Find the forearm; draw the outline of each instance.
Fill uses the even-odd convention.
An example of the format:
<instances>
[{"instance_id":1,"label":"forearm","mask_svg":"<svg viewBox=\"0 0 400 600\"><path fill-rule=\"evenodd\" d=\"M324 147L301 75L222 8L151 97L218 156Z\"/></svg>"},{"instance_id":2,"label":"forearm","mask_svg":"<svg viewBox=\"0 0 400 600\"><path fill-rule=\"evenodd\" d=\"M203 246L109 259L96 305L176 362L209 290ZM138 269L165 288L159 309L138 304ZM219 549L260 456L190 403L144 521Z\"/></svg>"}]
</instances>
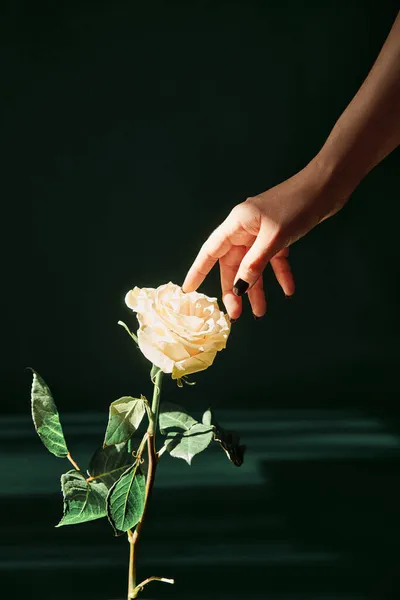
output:
<instances>
[{"instance_id":1,"label":"forearm","mask_svg":"<svg viewBox=\"0 0 400 600\"><path fill-rule=\"evenodd\" d=\"M372 69L356 95L337 122L323 147L315 159L318 166L328 173L333 183L336 183L343 195L350 194L366 174L400 144L400 12Z\"/></svg>"}]
</instances>

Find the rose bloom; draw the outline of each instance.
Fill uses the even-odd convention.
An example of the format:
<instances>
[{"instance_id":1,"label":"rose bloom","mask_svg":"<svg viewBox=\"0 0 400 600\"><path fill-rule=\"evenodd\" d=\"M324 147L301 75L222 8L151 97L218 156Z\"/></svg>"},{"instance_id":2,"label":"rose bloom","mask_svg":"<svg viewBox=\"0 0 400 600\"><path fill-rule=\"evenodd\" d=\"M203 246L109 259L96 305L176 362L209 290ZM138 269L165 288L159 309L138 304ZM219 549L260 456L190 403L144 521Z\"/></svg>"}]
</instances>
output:
<instances>
[{"instance_id":1,"label":"rose bloom","mask_svg":"<svg viewBox=\"0 0 400 600\"><path fill-rule=\"evenodd\" d=\"M140 326L137 334L139 347L148 360L158 367L165 373L171 373L173 379L179 379L186 375L206 369L212 364L217 352L225 348L230 331L229 317L220 310L216 299L197 292L184 293L181 287L170 282L156 288L135 288L128 292L125 299L127 306L136 312Z\"/></svg>"}]
</instances>

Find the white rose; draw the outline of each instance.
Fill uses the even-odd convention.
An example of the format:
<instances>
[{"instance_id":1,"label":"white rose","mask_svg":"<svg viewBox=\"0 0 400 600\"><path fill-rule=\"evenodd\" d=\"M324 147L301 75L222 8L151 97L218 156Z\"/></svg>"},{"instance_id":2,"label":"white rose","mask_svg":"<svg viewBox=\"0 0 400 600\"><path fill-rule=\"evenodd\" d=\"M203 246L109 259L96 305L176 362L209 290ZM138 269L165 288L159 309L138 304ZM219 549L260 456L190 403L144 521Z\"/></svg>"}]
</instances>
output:
<instances>
[{"instance_id":1,"label":"white rose","mask_svg":"<svg viewBox=\"0 0 400 600\"><path fill-rule=\"evenodd\" d=\"M125 299L127 306L137 313L140 326L137 334L139 347L148 360L158 367L165 373L172 373L172 379L179 379L185 375L206 369L212 364L217 352L225 348L230 331L230 322L228 317L220 310L216 299L197 292L184 293L180 287L170 282L156 288L135 288L128 292Z\"/></svg>"}]
</instances>

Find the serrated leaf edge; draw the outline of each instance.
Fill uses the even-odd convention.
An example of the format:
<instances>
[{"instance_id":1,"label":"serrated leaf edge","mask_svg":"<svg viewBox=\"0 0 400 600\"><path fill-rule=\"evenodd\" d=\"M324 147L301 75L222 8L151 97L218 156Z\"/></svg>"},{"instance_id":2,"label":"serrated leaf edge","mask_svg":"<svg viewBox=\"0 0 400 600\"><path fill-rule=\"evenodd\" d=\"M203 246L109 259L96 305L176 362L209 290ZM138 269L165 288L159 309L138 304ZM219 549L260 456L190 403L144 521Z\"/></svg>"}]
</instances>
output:
<instances>
[{"instance_id":1,"label":"serrated leaf edge","mask_svg":"<svg viewBox=\"0 0 400 600\"><path fill-rule=\"evenodd\" d=\"M131 396L123 396L112 402L109 407L109 419L108 421L103 444L103 449L115 445L127 442L138 429L143 419L144 415L147 411L146 404L147 400L144 396L140 398L135 398ZM107 434L111 418L111 408L113 404L123 399L124 398L129 398L138 402L140 401L143 402L144 408L144 412L141 420L138 426L135 430L130 436L125 439L118 442L112 443L106 443ZM134 405L126 414L128 415L122 419L117 427L115 431L117 431L123 424L124 420L129 419L130 412L134 410Z\"/></svg>"},{"instance_id":2,"label":"serrated leaf edge","mask_svg":"<svg viewBox=\"0 0 400 600\"><path fill-rule=\"evenodd\" d=\"M65 437L63 429L61 422L60 415L52 393L49 387L46 382L37 371L30 367L26 367L33 373L33 376L31 386L31 415L35 430L38 436L47 450L52 454L58 458L68 458L69 452L68 446ZM35 382L35 379L46 387L55 407L55 411L54 416L57 416L59 421L62 437L67 452L62 454L56 454L50 450L46 445L44 441L44 436L39 431L39 427L36 420L33 408L33 390ZM57 442L52 442L57 446L64 447L61 443ZM48 425L45 426L53 432L55 431Z\"/></svg>"},{"instance_id":3,"label":"serrated leaf edge","mask_svg":"<svg viewBox=\"0 0 400 600\"><path fill-rule=\"evenodd\" d=\"M175 457L169 453L179 445L180 441L174 445L173 441L179 436L181 440L184 437L190 437L190 430L197 425L203 425L207 427L209 426L202 423L196 422L191 426L189 430L181 430L184 432L181 434L177 434L177 435L166 440L164 444L168 453L174 458L178 458L184 460L190 467L193 459L197 454L199 454L208 448L211 444L215 437L212 436L206 447L200 452L192 455L187 458L186 457L178 456ZM201 436L213 432L215 432L215 426L210 424L210 430L202 432ZM173 446L171 450L168 447L168 441Z\"/></svg>"},{"instance_id":4,"label":"serrated leaf edge","mask_svg":"<svg viewBox=\"0 0 400 600\"><path fill-rule=\"evenodd\" d=\"M119 536L126 532L124 532L116 528L113 521L111 514L110 506L111 496L115 488L120 481L128 471L134 469L135 471L134 476L133 474L131 485L135 476L136 476L136 472L139 466L139 461L129 466L126 470L112 486L109 490L107 495L106 502L106 510L107 518L111 525L114 531L115 536ZM126 507L126 501L125 504Z\"/></svg>"},{"instance_id":5,"label":"serrated leaf edge","mask_svg":"<svg viewBox=\"0 0 400 600\"><path fill-rule=\"evenodd\" d=\"M63 515L59 522L55 527L57 528L62 526L62 522L66 516L65 510L68 505L67 500L66 502L63 484L63 477L69 474L74 473L74 474L78 473L86 483L86 497L82 509L79 511L78 516L82 515L86 507L88 501L90 490L90 482L87 481L81 472L72 469L61 475L60 480L61 485L61 489L63 496Z\"/></svg>"}]
</instances>

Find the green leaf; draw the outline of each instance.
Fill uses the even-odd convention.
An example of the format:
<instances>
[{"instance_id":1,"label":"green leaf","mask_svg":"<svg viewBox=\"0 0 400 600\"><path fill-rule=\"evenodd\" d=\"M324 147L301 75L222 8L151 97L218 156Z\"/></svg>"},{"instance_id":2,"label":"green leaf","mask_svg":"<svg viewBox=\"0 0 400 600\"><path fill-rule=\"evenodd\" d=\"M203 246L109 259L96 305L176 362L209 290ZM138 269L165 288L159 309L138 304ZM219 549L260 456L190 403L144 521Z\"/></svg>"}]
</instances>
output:
<instances>
[{"instance_id":1,"label":"green leaf","mask_svg":"<svg viewBox=\"0 0 400 600\"><path fill-rule=\"evenodd\" d=\"M136 335L132 333L128 327L124 322L120 321L118 321L118 325L122 326L127 332L136 344L138 344L138 339Z\"/></svg>"},{"instance_id":2,"label":"green leaf","mask_svg":"<svg viewBox=\"0 0 400 600\"><path fill-rule=\"evenodd\" d=\"M243 463L246 447L240 444L240 437L238 433L234 431L227 431L223 429L220 425L216 425L214 438L221 446L227 456L232 463L236 466L241 466Z\"/></svg>"},{"instance_id":3,"label":"green leaf","mask_svg":"<svg viewBox=\"0 0 400 600\"><path fill-rule=\"evenodd\" d=\"M207 409L204 413L202 417L202 422L204 425L211 426L212 422L212 414L211 409Z\"/></svg>"},{"instance_id":4,"label":"green leaf","mask_svg":"<svg viewBox=\"0 0 400 600\"><path fill-rule=\"evenodd\" d=\"M238 433L234 431L226 431L220 425L215 425L214 428L215 429L214 438L220 445L231 462L236 466L241 466L243 463L245 450L245 446L240 444L240 437ZM211 425L213 420L211 409L208 409L203 415L202 420L203 424L207 425Z\"/></svg>"},{"instance_id":5,"label":"green leaf","mask_svg":"<svg viewBox=\"0 0 400 600\"><path fill-rule=\"evenodd\" d=\"M137 430L141 422L146 411L145 401L147 400L143 397L139 399L130 397L123 397L111 403L109 410L109 419L103 446L109 446L127 441Z\"/></svg>"},{"instance_id":6,"label":"green leaf","mask_svg":"<svg viewBox=\"0 0 400 600\"><path fill-rule=\"evenodd\" d=\"M125 472L109 491L107 499L107 515L110 522L114 529L116 535L120 535L121 533L133 528L138 522L142 516L144 508L146 484L145 477L142 472L139 465L135 464L128 468Z\"/></svg>"},{"instance_id":7,"label":"green leaf","mask_svg":"<svg viewBox=\"0 0 400 600\"><path fill-rule=\"evenodd\" d=\"M75 470L71 470L61 476L61 484L64 500L64 515L57 527L68 525L76 524L93 520L106 516L106 500L108 490L104 483L100 482L88 483L82 474Z\"/></svg>"},{"instance_id":8,"label":"green leaf","mask_svg":"<svg viewBox=\"0 0 400 600\"><path fill-rule=\"evenodd\" d=\"M159 423L160 431L164 436L169 430L175 431L179 430L188 431L191 427L197 423L187 412L184 408L176 404L168 402L162 402L160 408Z\"/></svg>"},{"instance_id":9,"label":"green leaf","mask_svg":"<svg viewBox=\"0 0 400 600\"><path fill-rule=\"evenodd\" d=\"M97 449L90 462L88 473L91 477L104 483L109 490L113 485L130 466L134 463L135 459L128 450L128 445L124 443Z\"/></svg>"},{"instance_id":10,"label":"green leaf","mask_svg":"<svg viewBox=\"0 0 400 600\"><path fill-rule=\"evenodd\" d=\"M58 411L49 388L39 374L33 371L33 379L31 391L31 402L32 416L35 428L40 438L47 449L57 457L64 458L69 454L61 425Z\"/></svg>"},{"instance_id":11,"label":"green leaf","mask_svg":"<svg viewBox=\"0 0 400 600\"><path fill-rule=\"evenodd\" d=\"M213 439L214 433L214 428L200 423L195 423L190 429L182 433L171 431L169 432L165 441L165 447L171 456L184 459L190 465L193 457L207 448Z\"/></svg>"},{"instance_id":12,"label":"green leaf","mask_svg":"<svg viewBox=\"0 0 400 600\"><path fill-rule=\"evenodd\" d=\"M189 415L186 410L182 407L173 403L166 402L161 404L160 415L159 420L161 433L167 436L164 445L171 456L184 459L190 466L193 456L206 449L213 439L214 429L212 425L199 423Z\"/></svg>"}]
</instances>

